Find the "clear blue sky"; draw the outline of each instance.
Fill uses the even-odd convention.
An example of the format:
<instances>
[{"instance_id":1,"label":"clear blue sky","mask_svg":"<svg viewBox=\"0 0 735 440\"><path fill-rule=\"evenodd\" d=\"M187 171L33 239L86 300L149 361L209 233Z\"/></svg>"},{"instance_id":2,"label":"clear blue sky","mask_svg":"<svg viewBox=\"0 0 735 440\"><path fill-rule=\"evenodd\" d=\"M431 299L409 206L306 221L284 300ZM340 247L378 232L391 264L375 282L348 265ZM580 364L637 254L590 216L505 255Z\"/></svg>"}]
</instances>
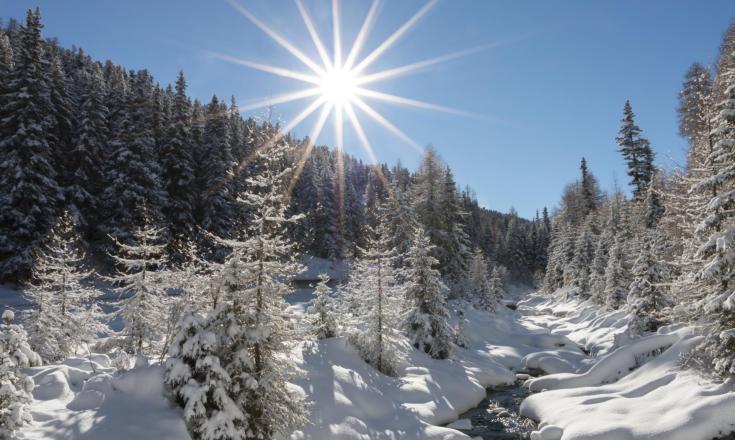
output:
<instances>
[{"instance_id":1,"label":"clear blue sky","mask_svg":"<svg viewBox=\"0 0 735 440\"><path fill-rule=\"evenodd\" d=\"M498 43L496 47L413 75L381 83L376 89L486 115L486 120L385 105L374 106L421 145L432 143L454 170L459 184L474 188L482 205L505 212L513 205L522 216L530 217L536 208L555 205L564 184L577 178L579 157L585 156L604 187L610 189L616 177L623 184L628 180L614 143L624 101L630 98L645 135L651 140L662 165L682 160L685 143L677 134L675 104L683 75L692 61L714 62L723 32L735 14L735 0L516 1L443 0L374 65L374 71L481 45ZM161 83L173 82L178 69L185 70L192 95L206 101L214 93L224 98L233 95L242 103L300 88L302 84L214 59L206 51L215 51L300 70L301 64L221 0L93 0L0 0L0 17L22 18L27 7L41 6L47 36L57 37L64 46L78 45L97 59L109 59L133 69L148 68ZM308 54L318 57L292 1L249 0L241 3ZM384 0L367 47L374 48L426 2L410 0ZM383 129L362 119L380 160L392 163L399 160L413 169L419 160L417 153ZM370 3L366 0L343 0L344 41L349 46ZM331 41L329 2L309 0L305 1L325 42ZM275 113L288 122L307 102L277 107ZM346 132L346 151L365 158L354 137ZM295 128L298 135L308 134L313 118ZM320 143L332 144L331 130L320 138Z\"/></svg>"}]
</instances>

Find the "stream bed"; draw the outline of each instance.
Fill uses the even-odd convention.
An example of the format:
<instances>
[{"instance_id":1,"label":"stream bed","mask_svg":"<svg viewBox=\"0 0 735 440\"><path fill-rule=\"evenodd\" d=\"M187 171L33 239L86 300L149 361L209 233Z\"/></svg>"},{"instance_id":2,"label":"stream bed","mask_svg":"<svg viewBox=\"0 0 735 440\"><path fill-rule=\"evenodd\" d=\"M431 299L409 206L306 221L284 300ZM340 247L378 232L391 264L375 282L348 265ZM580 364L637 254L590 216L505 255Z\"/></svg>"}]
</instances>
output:
<instances>
[{"instance_id":1,"label":"stream bed","mask_svg":"<svg viewBox=\"0 0 735 440\"><path fill-rule=\"evenodd\" d=\"M527 388L522 386L523 380L517 380L515 384L510 386L488 389L486 398L474 408L460 415L460 419L469 419L472 425L472 429L458 429L473 438L478 437L485 440L498 439L528 439L531 432L536 429L536 422L519 415L520 403L530 394Z\"/></svg>"}]
</instances>

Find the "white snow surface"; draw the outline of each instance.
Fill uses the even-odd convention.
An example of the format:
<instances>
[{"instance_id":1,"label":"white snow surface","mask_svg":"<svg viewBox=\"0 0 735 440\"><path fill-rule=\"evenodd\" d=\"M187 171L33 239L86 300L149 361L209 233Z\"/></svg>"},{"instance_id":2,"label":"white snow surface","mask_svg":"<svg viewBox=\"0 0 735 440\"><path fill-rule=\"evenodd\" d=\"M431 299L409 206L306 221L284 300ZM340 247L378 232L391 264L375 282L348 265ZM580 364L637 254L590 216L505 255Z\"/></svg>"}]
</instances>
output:
<instances>
[{"instance_id":1,"label":"white snow surface","mask_svg":"<svg viewBox=\"0 0 735 440\"><path fill-rule=\"evenodd\" d=\"M545 326L570 337L580 344L592 348L599 343L598 356L593 366L587 370L574 373L559 373L528 380L525 384L533 391L548 390L530 396L521 404L521 414L541 422L542 429L536 432L534 438L544 439L548 428L550 437L560 433L563 440L592 439L626 440L630 439L691 440L708 440L735 431L735 384L713 382L680 365L683 357L700 339L694 328L678 325L661 328L658 333L631 340L626 334L628 320L621 312L601 313L588 304L564 298L562 291L555 299L532 298L520 306L532 309L534 314L524 319L536 325Z\"/></svg>"},{"instance_id":2,"label":"white snow surface","mask_svg":"<svg viewBox=\"0 0 735 440\"><path fill-rule=\"evenodd\" d=\"M343 337L307 343L294 348L293 355L304 374L292 383L312 402L310 423L291 435L292 440L354 439L365 440L432 439L450 440L470 438L447 424L462 429L467 425L457 418L485 398L485 388L515 383L516 373L530 368L552 374L526 380L526 385L536 392L524 401L521 413L540 422L533 439L710 439L735 430L735 383L714 383L680 366L680 358L700 339L691 327L671 326L639 339L627 336L628 318L624 312L603 313L560 292L552 298L533 294L519 303L517 312L501 306L495 313L480 312L462 303L450 302L450 309L465 308L467 349L456 348L451 360L434 360L422 353L405 346L406 356L398 378L386 377L365 363ZM140 364L127 371L116 371L107 355L94 355L88 358L71 358L60 364L25 369L35 384L31 411L35 421L20 432L28 440L48 439L126 440L131 439L188 439L180 410L171 403L163 386L161 366Z\"/></svg>"}]
</instances>

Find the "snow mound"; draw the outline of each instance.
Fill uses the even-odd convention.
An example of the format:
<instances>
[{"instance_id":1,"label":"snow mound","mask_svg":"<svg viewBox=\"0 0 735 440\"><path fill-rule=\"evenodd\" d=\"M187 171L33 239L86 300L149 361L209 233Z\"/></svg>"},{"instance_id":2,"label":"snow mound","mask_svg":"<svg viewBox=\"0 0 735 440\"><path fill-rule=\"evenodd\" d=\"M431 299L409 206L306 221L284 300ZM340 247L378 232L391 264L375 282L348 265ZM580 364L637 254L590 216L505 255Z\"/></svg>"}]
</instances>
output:
<instances>
[{"instance_id":1,"label":"snow mound","mask_svg":"<svg viewBox=\"0 0 735 440\"><path fill-rule=\"evenodd\" d=\"M651 353L670 346L680 338L675 335L651 335L626 346L622 347L603 357L587 371L581 374L569 373L561 373L528 380L525 384L532 392L554 389L595 386L614 381L624 376L637 367L641 360Z\"/></svg>"},{"instance_id":2,"label":"snow mound","mask_svg":"<svg viewBox=\"0 0 735 440\"><path fill-rule=\"evenodd\" d=\"M22 430L23 439L32 440L49 439L110 440L148 439L153 440L184 440L189 438L179 411L173 407L163 394L163 369L158 366L138 368L121 373L110 367L110 359L104 355L94 355L87 358L71 358L61 364L30 368L26 371L34 382L34 401L30 407L34 421Z\"/></svg>"},{"instance_id":3,"label":"snow mound","mask_svg":"<svg viewBox=\"0 0 735 440\"><path fill-rule=\"evenodd\" d=\"M695 372L682 368L681 360L701 339L694 328L676 325L661 328L657 334L634 340L628 336L628 318L623 312L605 313L593 310L594 306L565 296L562 292L551 298L532 297L521 305L527 325L534 325L564 334L597 354L596 363L585 372L555 374L527 381L526 385L533 391L550 390L528 396L521 405L520 414L538 421L543 428L533 433L532 438L543 439L547 429L565 440L598 439L629 440L644 438L651 440L687 440L716 438L735 431L735 382L712 383Z\"/></svg>"}]
</instances>

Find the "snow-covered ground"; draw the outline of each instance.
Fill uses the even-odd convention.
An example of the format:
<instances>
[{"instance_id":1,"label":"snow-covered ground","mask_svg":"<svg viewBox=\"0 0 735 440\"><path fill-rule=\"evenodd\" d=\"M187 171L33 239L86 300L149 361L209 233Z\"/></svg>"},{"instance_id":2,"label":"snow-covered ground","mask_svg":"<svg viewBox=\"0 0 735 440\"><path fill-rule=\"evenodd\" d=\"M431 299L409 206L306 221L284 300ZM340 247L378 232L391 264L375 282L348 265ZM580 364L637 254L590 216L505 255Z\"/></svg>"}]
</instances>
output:
<instances>
[{"instance_id":1,"label":"snow-covered ground","mask_svg":"<svg viewBox=\"0 0 735 440\"><path fill-rule=\"evenodd\" d=\"M590 367L584 369L585 362L574 372L562 372L528 380L525 385L533 391L543 391L526 398L521 407L521 414L541 422L540 427L559 427L564 439L616 439L706 440L722 436L735 431L735 383L715 383L682 366L687 353L700 339L693 328L679 325L661 328L657 333L633 339L627 336L627 318L623 312L602 313L587 304L565 298L562 291L554 299L533 297L518 307L525 316L521 320L526 324L549 328L556 334L565 335L597 355Z\"/></svg>"},{"instance_id":2,"label":"snow-covered ground","mask_svg":"<svg viewBox=\"0 0 735 440\"><path fill-rule=\"evenodd\" d=\"M735 429L735 387L731 384L716 384L680 367L680 358L697 340L690 328L664 328L658 334L632 340L626 336L627 318L623 312L604 314L561 294L551 298L533 295L519 303L516 311L503 307L492 314L453 303L466 309L468 349L457 348L451 360L437 361L408 347L400 378L384 376L362 361L357 353L342 337L307 343L293 350L304 375L293 383L312 401L310 423L292 435L293 439L456 439L469 438L458 430L442 426L458 419L462 413L478 404L487 395L484 388L515 383L517 371L543 371L551 373L525 382L534 393L523 402L521 413L541 422L540 429L532 438L594 439L710 439ZM117 370L106 355L96 355L89 358L70 359L62 364L32 368L27 371L34 381L33 424L22 431L26 439L177 439L188 438L179 411L170 403L163 388L161 367L140 365L126 371ZM309 297L305 294L295 302L294 310L304 310L303 301ZM466 428L466 420L452 426Z\"/></svg>"}]
</instances>

